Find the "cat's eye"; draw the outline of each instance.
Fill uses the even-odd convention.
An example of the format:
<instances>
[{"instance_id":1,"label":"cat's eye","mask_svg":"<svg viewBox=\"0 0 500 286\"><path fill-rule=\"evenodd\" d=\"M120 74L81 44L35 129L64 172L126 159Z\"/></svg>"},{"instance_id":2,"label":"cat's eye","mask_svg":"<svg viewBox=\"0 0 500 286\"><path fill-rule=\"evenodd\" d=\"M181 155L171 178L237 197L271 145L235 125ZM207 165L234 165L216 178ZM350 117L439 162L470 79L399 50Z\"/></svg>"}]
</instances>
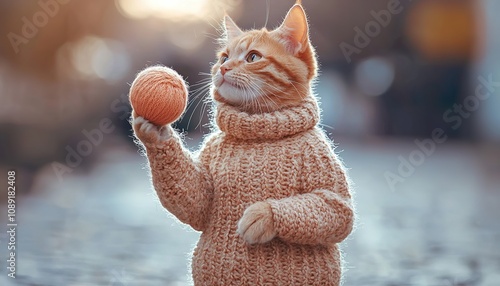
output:
<instances>
[{"instance_id":1,"label":"cat's eye","mask_svg":"<svg viewBox=\"0 0 500 286\"><path fill-rule=\"evenodd\" d=\"M251 52L247 55L246 60L246 61L250 63L255 62L261 59L262 57L259 53L255 52Z\"/></svg>"},{"instance_id":2,"label":"cat's eye","mask_svg":"<svg viewBox=\"0 0 500 286\"><path fill-rule=\"evenodd\" d=\"M228 56L225 54L223 54L220 58L220 62L221 64L225 63L228 59Z\"/></svg>"}]
</instances>

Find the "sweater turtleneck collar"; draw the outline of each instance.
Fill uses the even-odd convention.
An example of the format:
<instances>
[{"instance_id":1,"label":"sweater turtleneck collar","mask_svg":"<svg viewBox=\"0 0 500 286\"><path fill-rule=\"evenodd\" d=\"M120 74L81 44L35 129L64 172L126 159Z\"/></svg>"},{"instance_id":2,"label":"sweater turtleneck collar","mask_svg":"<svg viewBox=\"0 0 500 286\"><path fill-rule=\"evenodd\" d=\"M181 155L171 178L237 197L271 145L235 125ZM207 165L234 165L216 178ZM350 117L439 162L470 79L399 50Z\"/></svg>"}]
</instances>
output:
<instances>
[{"instance_id":1,"label":"sweater turtleneck collar","mask_svg":"<svg viewBox=\"0 0 500 286\"><path fill-rule=\"evenodd\" d=\"M240 111L236 108L227 104L221 103L216 107L215 119L218 126L221 131L233 137L243 140L266 139L279 139L290 136L312 129L319 121L319 108L315 99L311 97L305 100L301 105L291 107L272 112L259 114L251 114Z\"/></svg>"}]
</instances>

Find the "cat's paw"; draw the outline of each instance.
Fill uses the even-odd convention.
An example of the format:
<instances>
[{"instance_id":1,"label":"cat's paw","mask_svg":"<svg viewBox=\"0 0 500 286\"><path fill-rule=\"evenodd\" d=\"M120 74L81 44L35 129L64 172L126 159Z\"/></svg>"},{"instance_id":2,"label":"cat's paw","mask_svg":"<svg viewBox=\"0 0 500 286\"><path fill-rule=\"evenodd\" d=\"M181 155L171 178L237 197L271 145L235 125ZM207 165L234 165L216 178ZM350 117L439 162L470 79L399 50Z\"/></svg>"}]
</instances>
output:
<instances>
[{"instance_id":1,"label":"cat's paw","mask_svg":"<svg viewBox=\"0 0 500 286\"><path fill-rule=\"evenodd\" d=\"M274 227L274 223L272 209L270 204L266 202L257 202L247 208L244 212L242 217L239 221L237 231L240 236L246 241L251 244L268 242L274 238L277 234L277 233Z\"/></svg>"},{"instance_id":2,"label":"cat's paw","mask_svg":"<svg viewBox=\"0 0 500 286\"><path fill-rule=\"evenodd\" d=\"M134 116L131 122L134 132L137 137L141 141L146 144L153 144L158 143L164 141L168 139L172 136L172 129L168 126L157 126L142 117L138 116Z\"/></svg>"}]
</instances>

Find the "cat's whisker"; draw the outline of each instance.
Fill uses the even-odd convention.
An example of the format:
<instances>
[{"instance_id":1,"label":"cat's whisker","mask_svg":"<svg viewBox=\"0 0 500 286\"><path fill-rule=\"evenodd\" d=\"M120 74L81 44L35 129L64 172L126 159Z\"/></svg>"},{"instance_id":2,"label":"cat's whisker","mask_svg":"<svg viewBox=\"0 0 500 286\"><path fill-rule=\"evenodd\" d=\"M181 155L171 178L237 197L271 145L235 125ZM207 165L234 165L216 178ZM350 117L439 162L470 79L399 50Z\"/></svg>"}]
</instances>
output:
<instances>
[{"instance_id":1,"label":"cat's whisker","mask_svg":"<svg viewBox=\"0 0 500 286\"><path fill-rule=\"evenodd\" d=\"M296 90L298 94L299 92L295 85L296 84L305 89L306 89L310 88L306 85L302 83L296 81L288 80L288 81Z\"/></svg>"},{"instance_id":2,"label":"cat's whisker","mask_svg":"<svg viewBox=\"0 0 500 286\"><path fill-rule=\"evenodd\" d=\"M207 83L211 83L212 81L212 79L206 79L202 80L194 84L190 85L190 87L196 87L202 85L206 85Z\"/></svg>"},{"instance_id":3,"label":"cat's whisker","mask_svg":"<svg viewBox=\"0 0 500 286\"><path fill-rule=\"evenodd\" d=\"M193 102L198 102L204 99L202 98L209 93L209 90L210 86L207 86L202 89L201 89L196 93L194 94L190 103L188 106L188 108L193 107L191 106L195 103ZM202 99L199 99L200 98Z\"/></svg>"},{"instance_id":4,"label":"cat's whisker","mask_svg":"<svg viewBox=\"0 0 500 286\"><path fill-rule=\"evenodd\" d=\"M197 110L197 109L199 105L199 104L203 102L203 100L199 100L195 106L192 113L191 114L188 120L187 125L189 127L191 123L192 118L195 113L194 111Z\"/></svg>"},{"instance_id":5,"label":"cat's whisker","mask_svg":"<svg viewBox=\"0 0 500 286\"><path fill-rule=\"evenodd\" d=\"M220 35L214 33L206 32L201 33L206 37L212 40L213 40L214 43L217 43L219 41L220 37ZM210 24L213 28L214 26Z\"/></svg>"},{"instance_id":6,"label":"cat's whisker","mask_svg":"<svg viewBox=\"0 0 500 286\"><path fill-rule=\"evenodd\" d=\"M305 84L297 81L289 80L288 80L290 83L294 83L299 85L304 88L308 88L308 85Z\"/></svg>"},{"instance_id":7,"label":"cat's whisker","mask_svg":"<svg viewBox=\"0 0 500 286\"><path fill-rule=\"evenodd\" d=\"M249 103L250 103L249 105L252 109L255 101L256 100L250 100ZM249 95L247 94L249 94L248 88L245 86L244 90L243 90L245 94ZM250 97L253 97L253 95L250 95Z\"/></svg>"},{"instance_id":8,"label":"cat's whisker","mask_svg":"<svg viewBox=\"0 0 500 286\"><path fill-rule=\"evenodd\" d=\"M272 108L277 109L279 108L279 106L270 96L266 95L265 94L266 101L264 101L265 104L267 108L269 108L269 104L273 104Z\"/></svg>"},{"instance_id":9,"label":"cat's whisker","mask_svg":"<svg viewBox=\"0 0 500 286\"><path fill-rule=\"evenodd\" d=\"M295 90L296 90L297 94L300 94L299 90L297 88L290 79L289 81L288 79L288 82L292 85Z\"/></svg>"},{"instance_id":10,"label":"cat's whisker","mask_svg":"<svg viewBox=\"0 0 500 286\"><path fill-rule=\"evenodd\" d=\"M211 87L211 83L205 83L205 84L196 89L191 92L191 97L192 97L199 96L197 95L203 94Z\"/></svg>"},{"instance_id":11,"label":"cat's whisker","mask_svg":"<svg viewBox=\"0 0 500 286\"><path fill-rule=\"evenodd\" d=\"M199 96L203 96L208 93L209 90L211 86L211 82L207 82L209 83L206 83L202 86L193 91L191 95L190 102L187 107L187 109L189 109Z\"/></svg>"},{"instance_id":12,"label":"cat's whisker","mask_svg":"<svg viewBox=\"0 0 500 286\"><path fill-rule=\"evenodd\" d=\"M202 86L198 88L193 92L192 97L189 104L188 103L187 109L191 108L194 103L196 102L196 104L192 111L187 123L188 128L189 127L191 123L192 118L200 103L201 103L205 100L201 99L202 100L196 100L201 96L202 98L209 93L210 88L212 85L212 80L210 79L205 79L200 82L201 85Z\"/></svg>"},{"instance_id":13,"label":"cat's whisker","mask_svg":"<svg viewBox=\"0 0 500 286\"><path fill-rule=\"evenodd\" d=\"M213 17L213 16L209 18L211 19L206 21L217 33L215 37L211 39L213 39L215 44L222 46L225 44L225 39L220 36L225 34L225 28L221 22Z\"/></svg>"},{"instance_id":14,"label":"cat's whisker","mask_svg":"<svg viewBox=\"0 0 500 286\"><path fill-rule=\"evenodd\" d=\"M206 78L203 78L196 83L190 86L196 86L201 84L202 83L207 83L212 81L212 78L208 76L204 75L201 76L206 76Z\"/></svg>"},{"instance_id":15,"label":"cat's whisker","mask_svg":"<svg viewBox=\"0 0 500 286\"><path fill-rule=\"evenodd\" d=\"M254 94L255 99L254 102L259 106L257 106L262 114L263 110L262 105L264 103L266 110L269 110L269 104L273 104L274 109L279 107L277 103L266 93L265 93L259 85L253 81L249 80L248 83L250 87ZM260 97L265 99L262 103L261 100L258 100L258 97Z\"/></svg>"},{"instance_id":16,"label":"cat's whisker","mask_svg":"<svg viewBox=\"0 0 500 286\"><path fill-rule=\"evenodd\" d=\"M201 113L199 117L199 121L195 128L195 129L199 127L200 127L200 132L201 130L202 124L201 124L203 120L207 106L212 103L212 101L210 97L206 97L208 98L202 99L202 108Z\"/></svg>"},{"instance_id":17,"label":"cat's whisker","mask_svg":"<svg viewBox=\"0 0 500 286\"><path fill-rule=\"evenodd\" d=\"M248 75L247 75L250 81L258 81L260 83L265 84L265 85L274 89L278 91L278 92L282 92L285 90L282 90L273 85L272 85L269 83L265 81L254 76Z\"/></svg>"},{"instance_id":18,"label":"cat's whisker","mask_svg":"<svg viewBox=\"0 0 500 286\"><path fill-rule=\"evenodd\" d=\"M241 89L243 92L245 99L251 101L255 100L258 96L257 94L253 92L251 93L248 91L252 91L248 89L249 83L250 82L246 76L245 74L239 73L237 74L235 74L234 77L236 79L236 83L237 87Z\"/></svg>"},{"instance_id":19,"label":"cat's whisker","mask_svg":"<svg viewBox=\"0 0 500 286\"><path fill-rule=\"evenodd\" d=\"M262 114L263 110L260 98L264 98L268 96L264 93L264 92L255 82L249 81L249 86L252 92L254 99L253 101L257 103L259 110Z\"/></svg>"},{"instance_id":20,"label":"cat's whisker","mask_svg":"<svg viewBox=\"0 0 500 286\"><path fill-rule=\"evenodd\" d=\"M334 127L321 123L319 123L317 124L323 127L326 127L331 130L333 131L336 129Z\"/></svg>"},{"instance_id":21,"label":"cat's whisker","mask_svg":"<svg viewBox=\"0 0 500 286\"><path fill-rule=\"evenodd\" d=\"M261 94L265 94L267 95L268 93L273 96L277 98L287 99L285 98L287 97L282 95L282 94L284 91L275 87L272 85L268 83L263 80L256 78L252 78L251 81L254 82L258 82L265 85L267 87L269 87L278 91L278 94L271 91L268 91L267 93L261 88L260 87L261 93Z\"/></svg>"},{"instance_id":22,"label":"cat's whisker","mask_svg":"<svg viewBox=\"0 0 500 286\"><path fill-rule=\"evenodd\" d=\"M259 100L258 99L259 95L257 94L258 92L256 90L255 91L251 82L249 82L248 86L251 93L252 93L252 97L254 97L254 100L252 101L252 105L258 105L256 106L259 110L261 114L262 112L262 107Z\"/></svg>"},{"instance_id":23,"label":"cat's whisker","mask_svg":"<svg viewBox=\"0 0 500 286\"><path fill-rule=\"evenodd\" d=\"M203 86L207 84L209 84L213 81L212 80L211 78L205 78L203 79L202 79L196 83L189 86L192 88L193 87Z\"/></svg>"},{"instance_id":24,"label":"cat's whisker","mask_svg":"<svg viewBox=\"0 0 500 286\"><path fill-rule=\"evenodd\" d=\"M258 81L260 83L264 84L266 88L267 87L268 87L277 91L279 93L277 93L270 91L269 92L270 94L279 98L286 98L280 95L280 94L284 92L283 90L279 89L268 83L262 80L258 79L254 79L254 81Z\"/></svg>"}]
</instances>

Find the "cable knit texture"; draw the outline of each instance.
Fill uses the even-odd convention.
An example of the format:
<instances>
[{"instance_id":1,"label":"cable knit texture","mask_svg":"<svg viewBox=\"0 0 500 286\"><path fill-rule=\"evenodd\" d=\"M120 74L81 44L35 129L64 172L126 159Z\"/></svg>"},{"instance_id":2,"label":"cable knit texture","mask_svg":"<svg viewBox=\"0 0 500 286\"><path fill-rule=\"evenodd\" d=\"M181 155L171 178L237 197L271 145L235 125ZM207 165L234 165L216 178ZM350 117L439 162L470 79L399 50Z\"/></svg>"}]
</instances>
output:
<instances>
[{"instance_id":1,"label":"cable knit texture","mask_svg":"<svg viewBox=\"0 0 500 286\"><path fill-rule=\"evenodd\" d=\"M208 136L198 153L192 154L184 148L179 136L174 132L170 139L158 143L145 145L151 169L153 183L162 204L181 221L202 232L192 259L192 272L195 285L339 285L341 277L341 257L337 244L346 238L352 229L354 214L345 169L332 150L331 144L321 129L317 127L319 116L318 104L313 97L309 97L302 105L264 114L247 114L225 104L218 104L215 116L218 129ZM272 226L276 235L267 243L248 244L237 232L238 222L247 208L257 202L266 202L272 211Z\"/></svg>"}]
</instances>

